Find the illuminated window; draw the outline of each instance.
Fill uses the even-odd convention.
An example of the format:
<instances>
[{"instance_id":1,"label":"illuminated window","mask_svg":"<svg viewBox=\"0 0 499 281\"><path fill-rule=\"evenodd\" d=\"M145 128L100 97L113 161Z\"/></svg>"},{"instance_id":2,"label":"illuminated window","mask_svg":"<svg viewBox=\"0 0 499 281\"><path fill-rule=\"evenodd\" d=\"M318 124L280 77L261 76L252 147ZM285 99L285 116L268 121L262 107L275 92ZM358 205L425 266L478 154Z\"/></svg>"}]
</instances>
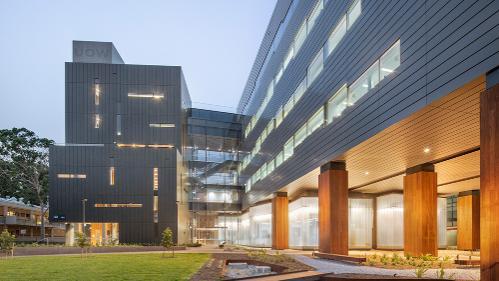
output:
<instances>
[{"instance_id":1,"label":"illuminated window","mask_svg":"<svg viewBox=\"0 0 499 281\"><path fill-rule=\"evenodd\" d=\"M154 196L153 199L153 217L154 223L157 223L158 221L159 212L158 209L158 196Z\"/></svg>"},{"instance_id":2,"label":"illuminated window","mask_svg":"<svg viewBox=\"0 0 499 281\"><path fill-rule=\"evenodd\" d=\"M111 186L114 186L115 184L115 167L110 167L109 170L109 181Z\"/></svg>"},{"instance_id":3,"label":"illuminated window","mask_svg":"<svg viewBox=\"0 0 499 281\"><path fill-rule=\"evenodd\" d=\"M137 208L142 207L142 204L134 203L97 203L99 204L94 204L94 207L99 208Z\"/></svg>"},{"instance_id":4,"label":"illuminated window","mask_svg":"<svg viewBox=\"0 0 499 281\"><path fill-rule=\"evenodd\" d=\"M386 51L380 59L380 80L381 80L386 76L394 72L396 68L400 65L400 40L399 40L387 51Z\"/></svg>"},{"instance_id":5,"label":"illuminated window","mask_svg":"<svg viewBox=\"0 0 499 281\"><path fill-rule=\"evenodd\" d=\"M121 122L122 124L121 115L119 114L117 115L116 116L116 134L119 136L121 136L122 132L121 134Z\"/></svg>"},{"instance_id":6,"label":"illuminated window","mask_svg":"<svg viewBox=\"0 0 499 281\"><path fill-rule=\"evenodd\" d=\"M321 48L312 62L308 68L307 73L308 84L310 85L317 77L321 72L323 68L323 49Z\"/></svg>"},{"instance_id":7,"label":"illuminated window","mask_svg":"<svg viewBox=\"0 0 499 281\"><path fill-rule=\"evenodd\" d=\"M159 184L158 168L153 168L153 190L158 190Z\"/></svg>"},{"instance_id":8,"label":"illuminated window","mask_svg":"<svg viewBox=\"0 0 499 281\"><path fill-rule=\"evenodd\" d=\"M346 22L346 16L344 16L340 21L333 31L330 35L326 44L326 54L329 55L334 50L341 40L346 33L347 29Z\"/></svg>"},{"instance_id":9,"label":"illuminated window","mask_svg":"<svg viewBox=\"0 0 499 281\"><path fill-rule=\"evenodd\" d=\"M149 127L156 128L174 128L175 126L175 124L165 123L153 123L149 124Z\"/></svg>"},{"instance_id":10,"label":"illuminated window","mask_svg":"<svg viewBox=\"0 0 499 281\"><path fill-rule=\"evenodd\" d=\"M347 88L345 83L339 90L338 90L328 102L326 106L327 106L327 122L330 123L334 120L339 117L346 108L348 104L348 94Z\"/></svg>"},{"instance_id":11,"label":"illuminated window","mask_svg":"<svg viewBox=\"0 0 499 281\"><path fill-rule=\"evenodd\" d=\"M147 98L160 99L164 98L164 94L156 93L144 94L132 93L128 93L128 97L137 98Z\"/></svg>"},{"instance_id":12,"label":"illuminated window","mask_svg":"<svg viewBox=\"0 0 499 281\"><path fill-rule=\"evenodd\" d=\"M57 174L57 178L66 179L85 179L86 177L86 175L84 174Z\"/></svg>"},{"instance_id":13,"label":"illuminated window","mask_svg":"<svg viewBox=\"0 0 499 281\"><path fill-rule=\"evenodd\" d=\"M286 160L293 155L294 151L294 146L293 137L292 137L285 143L284 148L284 161Z\"/></svg>"},{"instance_id":14,"label":"illuminated window","mask_svg":"<svg viewBox=\"0 0 499 281\"><path fill-rule=\"evenodd\" d=\"M95 84L94 89L94 99L95 105L99 105L100 103L100 95L101 93L100 86L99 84Z\"/></svg>"},{"instance_id":15,"label":"illuminated window","mask_svg":"<svg viewBox=\"0 0 499 281\"><path fill-rule=\"evenodd\" d=\"M353 105L357 101L366 94L366 93L377 85L379 81L379 61L376 61L373 65L360 76L349 88L349 104Z\"/></svg>"},{"instance_id":16,"label":"illuminated window","mask_svg":"<svg viewBox=\"0 0 499 281\"><path fill-rule=\"evenodd\" d=\"M95 114L94 119L94 128L100 128L101 126L101 118L99 114Z\"/></svg>"},{"instance_id":17,"label":"illuminated window","mask_svg":"<svg viewBox=\"0 0 499 281\"><path fill-rule=\"evenodd\" d=\"M174 148L174 145L168 144L129 144L118 143L117 146L121 148L146 148L144 147L153 148Z\"/></svg>"},{"instance_id":18,"label":"illuminated window","mask_svg":"<svg viewBox=\"0 0 499 281\"><path fill-rule=\"evenodd\" d=\"M308 135L309 135L319 128L324 124L324 107L322 107L308 120L307 124L308 130Z\"/></svg>"}]
</instances>

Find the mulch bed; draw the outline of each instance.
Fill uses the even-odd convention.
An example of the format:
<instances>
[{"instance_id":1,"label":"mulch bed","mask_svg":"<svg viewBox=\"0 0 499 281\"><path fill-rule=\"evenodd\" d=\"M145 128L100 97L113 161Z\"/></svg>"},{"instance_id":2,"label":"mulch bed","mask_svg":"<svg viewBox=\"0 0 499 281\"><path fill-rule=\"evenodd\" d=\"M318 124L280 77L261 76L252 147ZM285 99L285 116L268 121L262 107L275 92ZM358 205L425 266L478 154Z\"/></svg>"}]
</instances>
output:
<instances>
[{"instance_id":1,"label":"mulch bed","mask_svg":"<svg viewBox=\"0 0 499 281\"><path fill-rule=\"evenodd\" d=\"M382 281L387 280L385 281L394 280L415 280L413 281L420 280L450 280L448 279L433 279L421 278L398 276L386 276L382 275L362 274L353 274L347 273L349 274L333 274L327 275L321 278L321 280L326 281L341 281L364 280L373 280Z\"/></svg>"},{"instance_id":2,"label":"mulch bed","mask_svg":"<svg viewBox=\"0 0 499 281\"><path fill-rule=\"evenodd\" d=\"M46 255L69 254L81 254L81 249L77 247L64 247L60 246L48 247L41 246L39 247L16 247L14 251L14 256ZM89 253L109 253L132 252L165 251L164 247L160 246L104 246L100 247L91 247ZM185 250L186 248L182 246L176 246L174 250Z\"/></svg>"},{"instance_id":3,"label":"mulch bed","mask_svg":"<svg viewBox=\"0 0 499 281\"><path fill-rule=\"evenodd\" d=\"M200 281L219 280L223 280L223 272L224 264L226 260L255 260L244 253L214 253L211 258L196 274L191 277L190 281ZM300 271L311 270L315 270L315 269L299 262L294 259L290 258L280 262L276 265L282 266L287 268L283 270L283 273L295 272Z\"/></svg>"}]
</instances>

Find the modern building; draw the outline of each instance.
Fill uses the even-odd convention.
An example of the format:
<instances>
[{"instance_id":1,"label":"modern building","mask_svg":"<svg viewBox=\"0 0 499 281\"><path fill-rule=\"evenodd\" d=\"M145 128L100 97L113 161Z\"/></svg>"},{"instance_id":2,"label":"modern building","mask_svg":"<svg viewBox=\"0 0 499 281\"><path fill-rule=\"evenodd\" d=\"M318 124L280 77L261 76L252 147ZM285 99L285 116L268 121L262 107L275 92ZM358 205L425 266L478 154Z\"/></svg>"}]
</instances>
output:
<instances>
[{"instance_id":1,"label":"modern building","mask_svg":"<svg viewBox=\"0 0 499 281\"><path fill-rule=\"evenodd\" d=\"M112 43L73 41L73 62L66 63L66 139L65 144L52 146L50 150L50 191L51 221L67 222L67 237L69 244L73 240L75 229L82 232L82 222L88 223L85 231L91 236L93 244L104 244L118 241L124 243L159 243L163 229L170 226L179 242L188 239L188 211L186 181L182 174L183 168L183 149L187 140L184 133L187 110L190 106L190 99L181 68L177 66L128 65L124 63Z\"/></svg>"},{"instance_id":2,"label":"modern building","mask_svg":"<svg viewBox=\"0 0 499 281\"><path fill-rule=\"evenodd\" d=\"M65 233L64 224L58 223L48 223L48 213L45 214L45 234L46 240L41 241L41 210L39 206L27 204L16 198L11 197L9 198L0 198L0 231L6 229L16 237L16 242L20 243L27 242L37 242L64 243L64 237Z\"/></svg>"},{"instance_id":3,"label":"modern building","mask_svg":"<svg viewBox=\"0 0 499 281\"><path fill-rule=\"evenodd\" d=\"M499 221L496 215L499 208L496 161L497 114L499 70L499 1L380 1L358 0L336 1L319 0L315 1L278 1L239 103L238 112L247 117L241 149L251 153L241 161L240 178L250 178L245 184L239 230L251 234L242 236L241 243L280 249L291 247L316 247L322 252L345 255L351 249L402 249L411 255L437 254L437 249L447 247L455 238L458 250L481 250L482 280L492 280L499 275L497 250Z\"/></svg>"},{"instance_id":4,"label":"modern building","mask_svg":"<svg viewBox=\"0 0 499 281\"><path fill-rule=\"evenodd\" d=\"M152 210L153 192L148 187L152 177L150 171L127 176L140 189L130 189L129 197L107 197L109 192L122 192L87 183L71 190L68 185L78 185L81 180L105 179L111 162L98 162L100 176L68 168L88 165L97 159L88 152L77 154L76 149L98 149L88 143L102 144L117 155L125 152L145 155L149 149L156 155L162 149L147 146L151 144L173 144L179 162L170 177L179 177L186 187L177 190L177 196L187 191L187 216L176 215L157 229L176 224L183 237L205 243L228 241L251 246L314 249L327 253L346 255L350 249L397 249L413 255L438 254L438 249L454 246L461 250L481 250L482 280L490 280L499 275L497 246L499 226L499 185L495 183L499 160L495 153L498 141L499 107L499 2L491 0L461 1L426 1L316 0L312 1L278 0L239 103L237 115L193 109L177 104L177 112L185 112L186 132L178 131L179 142L171 143L163 139L145 140L137 137L126 141L116 139L114 125L109 125L112 138L92 141L67 137L66 141L75 145L53 149L51 180L57 182L55 192L65 195L52 197L51 206L61 206L59 215L67 222L81 222L81 199L88 197L90 221L119 223L120 241L136 241L156 235L128 238L127 220L133 217L145 229L154 229ZM67 81L85 81L78 95L92 97L92 75L84 75L84 69L103 69L151 68L147 66L75 62L68 64ZM89 113L102 115L102 127L109 117L100 112L86 111L85 122L73 123L69 112L67 116L67 135L88 136L79 131L97 132ZM127 203L142 204L140 208L99 209L94 204L120 204ZM123 96L123 104L133 104L134 99L128 94L138 92L122 86L114 94ZM123 122L121 126L125 138L133 137L132 123ZM140 78L118 71L117 83ZM156 167L144 155L143 162L134 162L135 167ZM57 173L90 175L86 179L75 176L57 177ZM159 202L160 222L162 209L176 202ZM162 67L154 67L154 72L138 77L162 77L153 73ZM69 165L68 158L80 161L78 165ZM56 156L73 150L72 157ZM144 99L144 108L156 99ZM78 107L67 102L68 112ZM67 98L75 90L67 88ZM96 106L87 102L86 110ZM107 216L114 211L122 216ZM144 190L144 197L134 197ZM143 145L139 151L133 143ZM183 120L174 127L179 130Z\"/></svg>"}]
</instances>

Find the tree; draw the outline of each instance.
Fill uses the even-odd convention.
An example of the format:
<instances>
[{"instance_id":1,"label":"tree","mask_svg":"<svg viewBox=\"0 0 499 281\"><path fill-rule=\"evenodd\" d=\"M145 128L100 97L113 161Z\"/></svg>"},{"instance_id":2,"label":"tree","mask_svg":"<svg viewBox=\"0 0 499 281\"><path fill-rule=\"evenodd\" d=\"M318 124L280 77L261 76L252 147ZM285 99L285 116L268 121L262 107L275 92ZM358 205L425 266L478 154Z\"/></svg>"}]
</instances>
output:
<instances>
[{"instance_id":1,"label":"tree","mask_svg":"<svg viewBox=\"0 0 499 281\"><path fill-rule=\"evenodd\" d=\"M15 236L10 234L7 229L4 229L2 233L0 235L0 249L3 253L4 251L7 259L9 252L13 255L13 251L14 245L16 239Z\"/></svg>"},{"instance_id":2,"label":"tree","mask_svg":"<svg viewBox=\"0 0 499 281\"><path fill-rule=\"evenodd\" d=\"M6 188L1 190L1 196L10 196L19 198L23 198L24 203L39 205L41 210L41 239L45 239L45 221L44 217L48 210L47 204L48 198L48 148L55 142L46 138L40 138L33 132L25 128L0 129L0 184L5 184Z\"/></svg>"},{"instance_id":3,"label":"tree","mask_svg":"<svg viewBox=\"0 0 499 281\"><path fill-rule=\"evenodd\" d=\"M163 231L162 236L161 245L166 249L164 250L171 249L172 251L172 257L174 257L174 250L173 233L169 227L168 227ZM164 257L164 252L163 255Z\"/></svg>"},{"instance_id":4,"label":"tree","mask_svg":"<svg viewBox=\"0 0 499 281\"><path fill-rule=\"evenodd\" d=\"M83 257L83 256L84 251L87 255L88 254L88 250L90 246L90 242L86 235L84 233L78 232L74 235L76 235L76 242L77 246L81 248L81 257Z\"/></svg>"}]
</instances>

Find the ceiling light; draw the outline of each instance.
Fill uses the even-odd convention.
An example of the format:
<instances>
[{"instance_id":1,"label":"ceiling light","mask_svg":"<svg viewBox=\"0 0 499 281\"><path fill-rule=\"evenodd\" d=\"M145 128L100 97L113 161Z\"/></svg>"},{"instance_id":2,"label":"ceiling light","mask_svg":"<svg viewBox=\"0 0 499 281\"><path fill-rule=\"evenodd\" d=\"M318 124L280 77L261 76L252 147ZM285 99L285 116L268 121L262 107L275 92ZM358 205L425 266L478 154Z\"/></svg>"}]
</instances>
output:
<instances>
[{"instance_id":1,"label":"ceiling light","mask_svg":"<svg viewBox=\"0 0 499 281\"><path fill-rule=\"evenodd\" d=\"M430 148L426 147L427 148L424 148L423 152L427 154L431 151Z\"/></svg>"},{"instance_id":2,"label":"ceiling light","mask_svg":"<svg viewBox=\"0 0 499 281\"><path fill-rule=\"evenodd\" d=\"M367 171L363 174L368 175L369 175L369 171Z\"/></svg>"}]
</instances>

